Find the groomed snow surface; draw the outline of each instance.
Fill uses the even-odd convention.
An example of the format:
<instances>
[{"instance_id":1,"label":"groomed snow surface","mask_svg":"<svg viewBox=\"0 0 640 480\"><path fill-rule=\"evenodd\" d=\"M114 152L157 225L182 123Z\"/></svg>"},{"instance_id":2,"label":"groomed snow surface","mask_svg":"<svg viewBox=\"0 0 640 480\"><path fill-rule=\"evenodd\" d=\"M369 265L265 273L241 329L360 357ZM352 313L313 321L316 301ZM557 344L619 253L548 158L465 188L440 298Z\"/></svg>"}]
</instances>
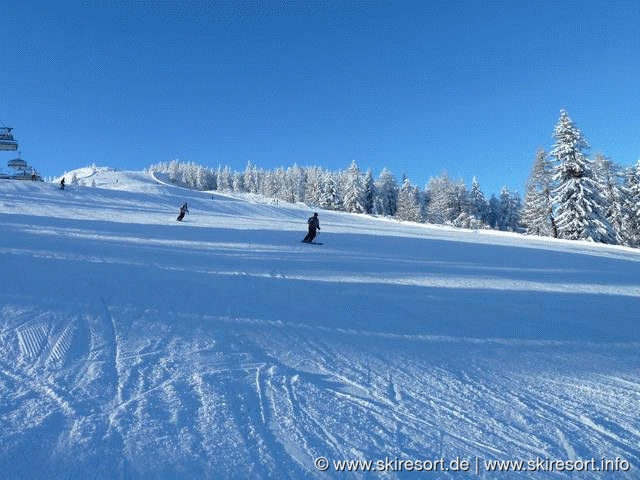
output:
<instances>
[{"instance_id":1,"label":"groomed snow surface","mask_svg":"<svg viewBox=\"0 0 640 480\"><path fill-rule=\"evenodd\" d=\"M0 180L0 479L392 478L640 478L640 252L626 248L406 223L360 215L320 211L320 246L301 244L312 208L246 196L242 198L182 189L144 172L78 170L79 183L60 191L57 184ZM469 460L471 472L354 472L318 471L313 462L320 456L330 460ZM500 473L475 470L476 460L602 460L628 461L629 471ZM186 201L190 211L183 223L176 221L179 206Z\"/></svg>"}]
</instances>

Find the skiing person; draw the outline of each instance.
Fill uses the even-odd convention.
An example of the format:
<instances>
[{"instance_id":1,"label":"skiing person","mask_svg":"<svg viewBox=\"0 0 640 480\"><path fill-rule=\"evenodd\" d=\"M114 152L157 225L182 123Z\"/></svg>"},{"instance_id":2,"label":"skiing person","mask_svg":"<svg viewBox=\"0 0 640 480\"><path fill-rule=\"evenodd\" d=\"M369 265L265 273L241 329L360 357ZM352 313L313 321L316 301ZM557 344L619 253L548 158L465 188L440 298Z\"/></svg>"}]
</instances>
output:
<instances>
[{"instance_id":1,"label":"skiing person","mask_svg":"<svg viewBox=\"0 0 640 480\"><path fill-rule=\"evenodd\" d=\"M185 215L185 214L189 212L186 201L180 208L180 212L179 215L176 220L178 221L182 221Z\"/></svg>"},{"instance_id":2,"label":"skiing person","mask_svg":"<svg viewBox=\"0 0 640 480\"><path fill-rule=\"evenodd\" d=\"M65 182L65 178L63 177L60 182L60 190L64 190Z\"/></svg>"},{"instance_id":3,"label":"skiing person","mask_svg":"<svg viewBox=\"0 0 640 480\"><path fill-rule=\"evenodd\" d=\"M313 216L308 219L308 233L302 242L308 243L312 243L316 235L316 230L320 230L318 215L317 211Z\"/></svg>"}]
</instances>

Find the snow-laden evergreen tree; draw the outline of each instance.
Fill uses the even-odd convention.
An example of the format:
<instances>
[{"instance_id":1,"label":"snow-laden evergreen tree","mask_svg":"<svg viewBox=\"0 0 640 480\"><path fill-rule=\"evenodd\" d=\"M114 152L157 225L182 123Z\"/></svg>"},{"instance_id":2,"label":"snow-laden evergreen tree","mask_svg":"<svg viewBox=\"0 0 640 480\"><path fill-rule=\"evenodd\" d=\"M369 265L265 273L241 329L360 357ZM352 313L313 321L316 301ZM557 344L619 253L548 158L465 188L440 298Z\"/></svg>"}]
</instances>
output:
<instances>
[{"instance_id":1,"label":"snow-laden evergreen tree","mask_svg":"<svg viewBox=\"0 0 640 480\"><path fill-rule=\"evenodd\" d=\"M450 214L453 218L447 221L446 223L462 228L479 228L481 222L473 214L473 204L469 193L463 180L458 180L460 181L451 184L450 199Z\"/></svg>"},{"instance_id":2,"label":"snow-laden evergreen tree","mask_svg":"<svg viewBox=\"0 0 640 480\"><path fill-rule=\"evenodd\" d=\"M258 179L257 170L251 161L248 161L244 171L244 187L248 193L258 193Z\"/></svg>"},{"instance_id":3,"label":"snow-laden evergreen tree","mask_svg":"<svg viewBox=\"0 0 640 480\"><path fill-rule=\"evenodd\" d=\"M375 210L375 186L372 171L371 169L368 169L363 181L363 203L364 213L373 214Z\"/></svg>"},{"instance_id":4,"label":"snow-laden evergreen tree","mask_svg":"<svg viewBox=\"0 0 640 480\"><path fill-rule=\"evenodd\" d=\"M195 188L199 190L213 190L213 177L212 172L208 169L203 167L199 167L196 172L196 183Z\"/></svg>"},{"instance_id":5,"label":"snow-laden evergreen tree","mask_svg":"<svg viewBox=\"0 0 640 480\"><path fill-rule=\"evenodd\" d=\"M467 189L463 179L453 183L449 178L447 173L443 172L440 176L431 178L427 185L425 195L428 199L428 203L426 204L427 220L431 223L451 225L466 228L481 228L481 220L474 215L474 203L470 194Z\"/></svg>"},{"instance_id":6,"label":"snow-laden evergreen tree","mask_svg":"<svg viewBox=\"0 0 640 480\"><path fill-rule=\"evenodd\" d=\"M180 182L181 184L191 188L196 188L198 172L199 168L194 162L188 162L181 165L181 177Z\"/></svg>"},{"instance_id":7,"label":"snow-laden evergreen tree","mask_svg":"<svg viewBox=\"0 0 640 480\"><path fill-rule=\"evenodd\" d=\"M212 168L208 168L209 176L209 189L212 190L217 190L218 188L218 184L217 173Z\"/></svg>"},{"instance_id":8,"label":"snow-laden evergreen tree","mask_svg":"<svg viewBox=\"0 0 640 480\"><path fill-rule=\"evenodd\" d=\"M499 201L499 205L497 226L499 230L506 231L513 231L517 228L519 215L519 196L516 191L515 195L511 193L507 186L502 187Z\"/></svg>"},{"instance_id":9,"label":"snow-laden evergreen tree","mask_svg":"<svg viewBox=\"0 0 640 480\"><path fill-rule=\"evenodd\" d=\"M428 213L430 200L430 195L425 184L425 189L421 191L420 190L419 199L421 211L421 217L423 222L427 222L429 221L428 217Z\"/></svg>"},{"instance_id":10,"label":"snow-laden evergreen tree","mask_svg":"<svg viewBox=\"0 0 640 480\"><path fill-rule=\"evenodd\" d=\"M289 183L291 194L291 202L304 202L305 198L305 194L306 174L304 170L295 163L293 166L287 169L288 185Z\"/></svg>"},{"instance_id":11,"label":"snow-laden evergreen tree","mask_svg":"<svg viewBox=\"0 0 640 480\"><path fill-rule=\"evenodd\" d=\"M417 222L421 221L421 212L418 195L418 190L411 183L408 178L405 178L399 191L398 198L396 215L398 219Z\"/></svg>"},{"instance_id":12,"label":"snow-laden evergreen tree","mask_svg":"<svg viewBox=\"0 0 640 480\"><path fill-rule=\"evenodd\" d=\"M556 185L552 193L555 219L559 238L570 239L582 239L605 243L614 243L615 240L612 227L604 216L604 202L600 193L603 189L594 175L592 162L585 153L588 145L581 131L573 124L566 111L562 109L560 118L554 130L555 145L551 154L555 159L553 179Z\"/></svg>"},{"instance_id":13,"label":"snow-laden evergreen tree","mask_svg":"<svg viewBox=\"0 0 640 480\"><path fill-rule=\"evenodd\" d=\"M323 181L322 183L323 173L319 167L311 167L306 169L305 202L306 202L312 205L320 205L323 189Z\"/></svg>"},{"instance_id":14,"label":"snow-laden evergreen tree","mask_svg":"<svg viewBox=\"0 0 640 480\"><path fill-rule=\"evenodd\" d=\"M446 223L461 228L470 228L473 224L473 228L477 228L478 220L473 214L473 204L471 201L471 197L463 180L460 180L452 184L451 195L451 215L454 217Z\"/></svg>"},{"instance_id":15,"label":"snow-laden evergreen tree","mask_svg":"<svg viewBox=\"0 0 640 480\"><path fill-rule=\"evenodd\" d=\"M424 223L425 221L424 199L425 195L420 189L419 187L415 186L413 188L413 196L415 199L415 210L414 221Z\"/></svg>"},{"instance_id":16,"label":"snow-laden evergreen tree","mask_svg":"<svg viewBox=\"0 0 640 480\"><path fill-rule=\"evenodd\" d=\"M447 173L443 172L440 176L430 178L428 184L427 182L426 190L429 201L427 207L427 220L429 223L440 224L444 224L448 217L447 211L448 209L448 192L451 188Z\"/></svg>"},{"instance_id":17,"label":"snow-laden evergreen tree","mask_svg":"<svg viewBox=\"0 0 640 480\"><path fill-rule=\"evenodd\" d=\"M510 215L507 223L510 230L515 232L517 231L521 231L521 222L522 202L519 191L514 191L516 192L512 192L510 202Z\"/></svg>"},{"instance_id":18,"label":"snow-laden evergreen tree","mask_svg":"<svg viewBox=\"0 0 640 480\"><path fill-rule=\"evenodd\" d=\"M383 168L375 184L376 198L376 210L378 214L386 216L394 216L396 212L397 208L398 189L397 182L393 174L385 168Z\"/></svg>"},{"instance_id":19,"label":"snow-laden evergreen tree","mask_svg":"<svg viewBox=\"0 0 640 480\"><path fill-rule=\"evenodd\" d=\"M233 172L232 176L233 190L235 192L243 192L247 190L245 190L244 181L244 176L242 172Z\"/></svg>"},{"instance_id":20,"label":"snow-laden evergreen tree","mask_svg":"<svg viewBox=\"0 0 640 480\"><path fill-rule=\"evenodd\" d=\"M339 185L340 183L336 177L336 174L330 172L326 172L324 177L323 184L324 186L320 203L321 207L333 210L340 210L342 207L342 200Z\"/></svg>"},{"instance_id":21,"label":"snow-laden evergreen tree","mask_svg":"<svg viewBox=\"0 0 640 480\"><path fill-rule=\"evenodd\" d=\"M622 211L623 219L623 231L622 235L624 244L633 247L640 247L640 159L635 166L628 169L625 173L625 177L623 189L624 194Z\"/></svg>"},{"instance_id":22,"label":"snow-laden evergreen tree","mask_svg":"<svg viewBox=\"0 0 640 480\"><path fill-rule=\"evenodd\" d=\"M292 186L289 178L286 171L283 167L278 167L275 172L275 183L277 192L276 197L281 200L292 203L295 199Z\"/></svg>"},{"instance_id":23,"label":"snow-laden evergreen tree","mask_svg":"<svg viewBox=\"0 0 640 480\"><path fill-rule=\"evenodd\" d=\"M168 168L168 172L169 180L172 182L177 182L179 179L179 171L180 167L178 161L175 159L169 162Z\"/></svg>"},{"instance_id":24,"label":"snow-laden evergreen tree","mask_svg":"<svg viewBox=\"0 0 640 480\"><path fill-rule=\"evenodd\" d=\"M522 224L528 234L543 236L550 236L557 237L557 231L553 216L551 192L552 190L552 166L545 150L541 148L537 151L531 173L527 181L525 198L525 202L522 215Z\"/></svg>"},{"instance_id":25,"label":"snow-laden evergreen tree","mask_svg":"<svg viewBox=\"0 0 640 480\"><path fill-rule=\"evenodd\" d=\"M266 172L262 169L257 167L253 167L255 168L255 177L256 189L256 193L260 194L264 191L264 187L266 176Z\"/></svg>"},{"instance_id":26,"label":"snow-laden evergreen tree","mask_svg":"<svg viewBox=\"0 0 640 480\"><path fill-rule=\"evenodd\" d=\"M488 218L487 216L488 225L492 228L498 228L498 225L500 213L500 202L493 193L488 204L489 205L488 210Z\"/></svg>"},{"instance_id":27,"label":"snow-laden evergreen tree","mask_svg":"<svg viewBox=\"0 0 640 480\"><path fill-rule=\"evenodd\" d=\"M365 211L364 204L364 190L360 171L354 159L351 164L344 174L343 187L343 209L348 212L357 213L361 213Z\"/></svg>"},{"instance_id":28,"label":"snow-laden evergreen tree","mask_svg":"<svg viewBox=\"0 0 640 480\"><path fill-rule=\"evenodd\" d=\"M471 212L474 217L479 220L483 223L487 224L488 212L488 203L485 196L480 187L478 182L477 177L473 176L472 183L470 194L471 208Z\"/></svg>"},{"instance_id":29,"label":"snow-laden evergreen tree","mask_svg":"<svg viewBox=\"0 0 640 480\"><path fill-rule=\"evenodd\" d=\"M274 171L267 171L264 176L264 179L262 183L262 189L261 193L267 197L272 198L278 198L278 189L276 175Z\"/></svg>"},{"instance_id":30,"label":"snow-laden evergreen tree","mask_svg":"<svg viewBox=\"0 0 640 480\"><path fill-rule=\"evenodd\" d=\"M624 236L623 215L622 208L623 200L623 194L621 185L622 181L622 173L619 168L611 159L607 158L601 153L597 153L594 157L594 172L599 183L602 187L601 193L604 203L604 215L606 219L613 228L613 232L615 237L615 243L623 243Z\"/></svg>"},{"instance_id":31,"label":"snow-laden evergreen tree","mask_svg":"<svg viewBox=\"0 0 640 480\"><path fill-rule=\"evenodd\" d=\"M145 170L145 172L157 172L168 173L169 171L169 163L165 162L158 162L158 163L148 166Z\"/></svg>"},{"instance_id":32,"label":"snow-laden evergreen tree","mask_svg":"<svg viewBox=\"0 0 640 480\"><path fill-rule=\"evenodd\" d=\"M440 224L451 223L459 216L460 210L456 198L460 192L455 192L456 188L449 178L447 172L443 172L440 176L430 178L427 187L427 193L429 197L429 201L427 211L427 220L431 223Z\"/></svg>"},{"instance_id":33,"label":"snow-laden evergreen tree","mask_svg":"<svg viewBox=\"0 0 640 480\"><path fill-rule=\"evenodd\" d=\"M231 170L229 166L218 166L217 174L218 182L218 190L222 192L231 192L233 189L233 175Z\"/></svg>"}]
</instances>

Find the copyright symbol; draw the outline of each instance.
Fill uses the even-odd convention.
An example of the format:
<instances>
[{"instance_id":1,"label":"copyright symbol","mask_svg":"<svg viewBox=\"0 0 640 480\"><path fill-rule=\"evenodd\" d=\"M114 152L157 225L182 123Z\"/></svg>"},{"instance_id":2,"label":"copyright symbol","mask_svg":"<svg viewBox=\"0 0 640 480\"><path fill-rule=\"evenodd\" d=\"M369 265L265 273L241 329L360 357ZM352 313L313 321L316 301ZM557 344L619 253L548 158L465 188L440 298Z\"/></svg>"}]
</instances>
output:
<instances>
[{"instance_id":1,"label":"copyright symbol","mask_svg":"<svg viewBox=\"0 0 640 480\"><path fill-rule=\"evenodd\" d=\"M324 457L318 457L315 461L314 463L317 470L321 471L325 471L329 468L330 464L328 459Z\"/></svg>"}]
</instances>

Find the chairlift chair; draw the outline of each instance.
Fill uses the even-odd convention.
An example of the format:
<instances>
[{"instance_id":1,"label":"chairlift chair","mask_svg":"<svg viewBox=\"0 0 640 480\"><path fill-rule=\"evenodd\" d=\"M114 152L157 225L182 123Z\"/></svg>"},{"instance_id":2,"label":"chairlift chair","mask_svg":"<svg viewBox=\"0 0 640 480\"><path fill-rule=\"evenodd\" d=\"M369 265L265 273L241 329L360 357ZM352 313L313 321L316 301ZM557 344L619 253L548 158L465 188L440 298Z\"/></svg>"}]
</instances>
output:
<instances>
[{"instance_id":1,"label":"chairlift chair","mask_svg":"<svg viewBox=\"0 0 640 480\"><path fill-rule=\"evenodd\" d=\"M18 144L13 136L11 127L0 127L0 150L9 151L16 151L18 148Z\"/></svg>"}]
</instances>

